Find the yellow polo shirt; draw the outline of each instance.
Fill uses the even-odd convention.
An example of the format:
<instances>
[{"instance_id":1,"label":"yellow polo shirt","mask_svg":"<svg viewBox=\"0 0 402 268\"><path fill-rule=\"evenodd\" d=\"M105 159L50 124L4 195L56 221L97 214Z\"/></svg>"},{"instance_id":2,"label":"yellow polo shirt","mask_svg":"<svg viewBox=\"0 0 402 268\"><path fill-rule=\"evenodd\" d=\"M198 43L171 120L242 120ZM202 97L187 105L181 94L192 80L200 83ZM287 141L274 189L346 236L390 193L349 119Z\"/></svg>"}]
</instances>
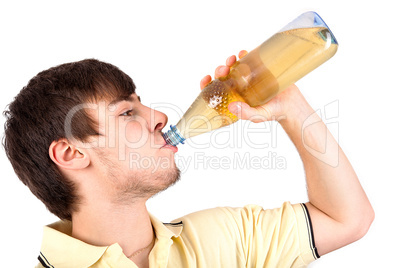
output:
<instances>
[{"instance_id":1,"label":"yellow polo shirt","mask_svg":"<svg viewBox=\"0 0 402 268\"><path fill-rule=\"evenodd\" d=\"M226 267L230 268L243 267L273 267L277 268L286 267L305 267L311 262L319 257L315 248L311 224L307 209L304 204L296 204L284 203L280 208L269 210L263 210L260 206L250 205L240 208L230 208L226 207L210 209L190 214L167 224L162 223L154 217L150 215L156 238L155 244L149 256L150 267L177 268L184 267L188 268L199 267L211 268ZM44 227L44 235L40 254L38 267L64 268L101 267L136 268L137 266L124 255L120 246L116 244L105 247L98 247L90 245L71 237L71 222L61 221Z\"/></svg>"}]
</instances>

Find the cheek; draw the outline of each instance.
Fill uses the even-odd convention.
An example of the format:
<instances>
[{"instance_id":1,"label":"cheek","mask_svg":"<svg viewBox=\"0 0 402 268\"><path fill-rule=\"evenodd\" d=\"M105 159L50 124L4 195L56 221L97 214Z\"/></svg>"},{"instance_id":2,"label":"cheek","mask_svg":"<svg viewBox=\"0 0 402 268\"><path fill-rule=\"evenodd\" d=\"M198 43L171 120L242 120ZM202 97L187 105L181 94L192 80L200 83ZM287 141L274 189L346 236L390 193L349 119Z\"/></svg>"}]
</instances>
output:
<instances>
[{"instance_id":1,"label":"cheek","mask_svg":"<svg viewBox=\"0 0 402 268\"><path fill-rule=\"evenodd\" d=\"M149 133L145 120L142 122L144 120L133 120L135 119L125 123L121 129L120 127L119 136L119 141L123 143L127 146L131 148L139 148L145 145L149 140Z\"/></svg>"}]
</instances>

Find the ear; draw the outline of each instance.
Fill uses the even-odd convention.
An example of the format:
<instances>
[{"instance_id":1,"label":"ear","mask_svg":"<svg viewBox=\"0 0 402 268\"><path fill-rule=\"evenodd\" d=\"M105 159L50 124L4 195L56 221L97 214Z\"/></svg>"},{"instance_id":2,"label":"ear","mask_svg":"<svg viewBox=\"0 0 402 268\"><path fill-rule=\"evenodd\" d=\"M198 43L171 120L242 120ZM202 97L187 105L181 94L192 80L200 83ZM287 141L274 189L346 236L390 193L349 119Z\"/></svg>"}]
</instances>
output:
<instances>
[{"instance_id":1,"label":"ear","mask_svg":"<svg viewBox=\"0 0 402 268\"><path fill-rule=\"evenodd\" d=\"M53 162L62 168L71 170L76 169L82 169L87 167L90 163L90 159L88 154L81 150L81 151L73 145L69 143L66 139L62 139L58 141L53 141L49 147L49 155Z\"/></svg>"}]
</instances>

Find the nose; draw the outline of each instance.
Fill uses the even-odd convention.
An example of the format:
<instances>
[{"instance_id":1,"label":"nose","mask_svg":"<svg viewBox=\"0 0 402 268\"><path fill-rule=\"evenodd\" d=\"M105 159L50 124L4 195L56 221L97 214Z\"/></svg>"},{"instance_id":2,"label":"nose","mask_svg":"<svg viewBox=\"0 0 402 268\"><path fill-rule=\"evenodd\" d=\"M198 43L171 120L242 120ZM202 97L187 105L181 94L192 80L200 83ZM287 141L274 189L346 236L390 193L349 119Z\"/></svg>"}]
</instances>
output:
<instances>
[{"instance_id":1,"label":"nose","mask_svg":"<svg viewBox=\"0 0 402 268\"><path fill-rule=\"evenodd\" d=\"M149 116L150 120L148 126L149 126L149 130L151 133L154 132L161 132L167 123L168 117L163 113L153 109L149 108L150 118Z\"/></svg>"}]
</instances>

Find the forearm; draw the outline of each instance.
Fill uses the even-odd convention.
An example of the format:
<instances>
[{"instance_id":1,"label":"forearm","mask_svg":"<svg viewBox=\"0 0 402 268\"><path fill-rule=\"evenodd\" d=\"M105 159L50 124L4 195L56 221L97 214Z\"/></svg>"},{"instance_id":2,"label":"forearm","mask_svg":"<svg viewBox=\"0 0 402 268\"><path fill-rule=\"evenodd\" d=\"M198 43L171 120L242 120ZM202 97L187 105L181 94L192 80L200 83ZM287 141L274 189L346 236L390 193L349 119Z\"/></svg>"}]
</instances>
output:
<instances>
[{"instance_id":1,"label":"forearm","mask_svg":"<svg viewBox=\"0 0 402 268\"><path fill-rule=\"evenodd\" d=\"M350 163L344 153L323 122L306 101L301 97L297 104L297 108L293 108L280 123L296 147L300 155L304 165L306 177L309 201L315 207L330 217L337 222L352 225L359 224L356 215L363 214L371 217L372 213L372 209L367 197Z\"/></svg>"},{"instance_id":2,"label":"forearm","mask_svg":"<svg viewBox=\"0 0 402 268\"><path fill-rule=\"evenodd\" d=\"M361 186L351 165L335 139L331 135L326 126L306 101L296 86L292 85L267 103L258 107L251 107L244 103L230 103L229 110L240 118L260 122L262 117L268 120L277 120L287 133L299 152L305 168L309 201L307 205L312 223L316 246L319 254L322 255L360 239L367 231L374 217L374 213L365 193Z\"/></svg>"}]
</instances>

